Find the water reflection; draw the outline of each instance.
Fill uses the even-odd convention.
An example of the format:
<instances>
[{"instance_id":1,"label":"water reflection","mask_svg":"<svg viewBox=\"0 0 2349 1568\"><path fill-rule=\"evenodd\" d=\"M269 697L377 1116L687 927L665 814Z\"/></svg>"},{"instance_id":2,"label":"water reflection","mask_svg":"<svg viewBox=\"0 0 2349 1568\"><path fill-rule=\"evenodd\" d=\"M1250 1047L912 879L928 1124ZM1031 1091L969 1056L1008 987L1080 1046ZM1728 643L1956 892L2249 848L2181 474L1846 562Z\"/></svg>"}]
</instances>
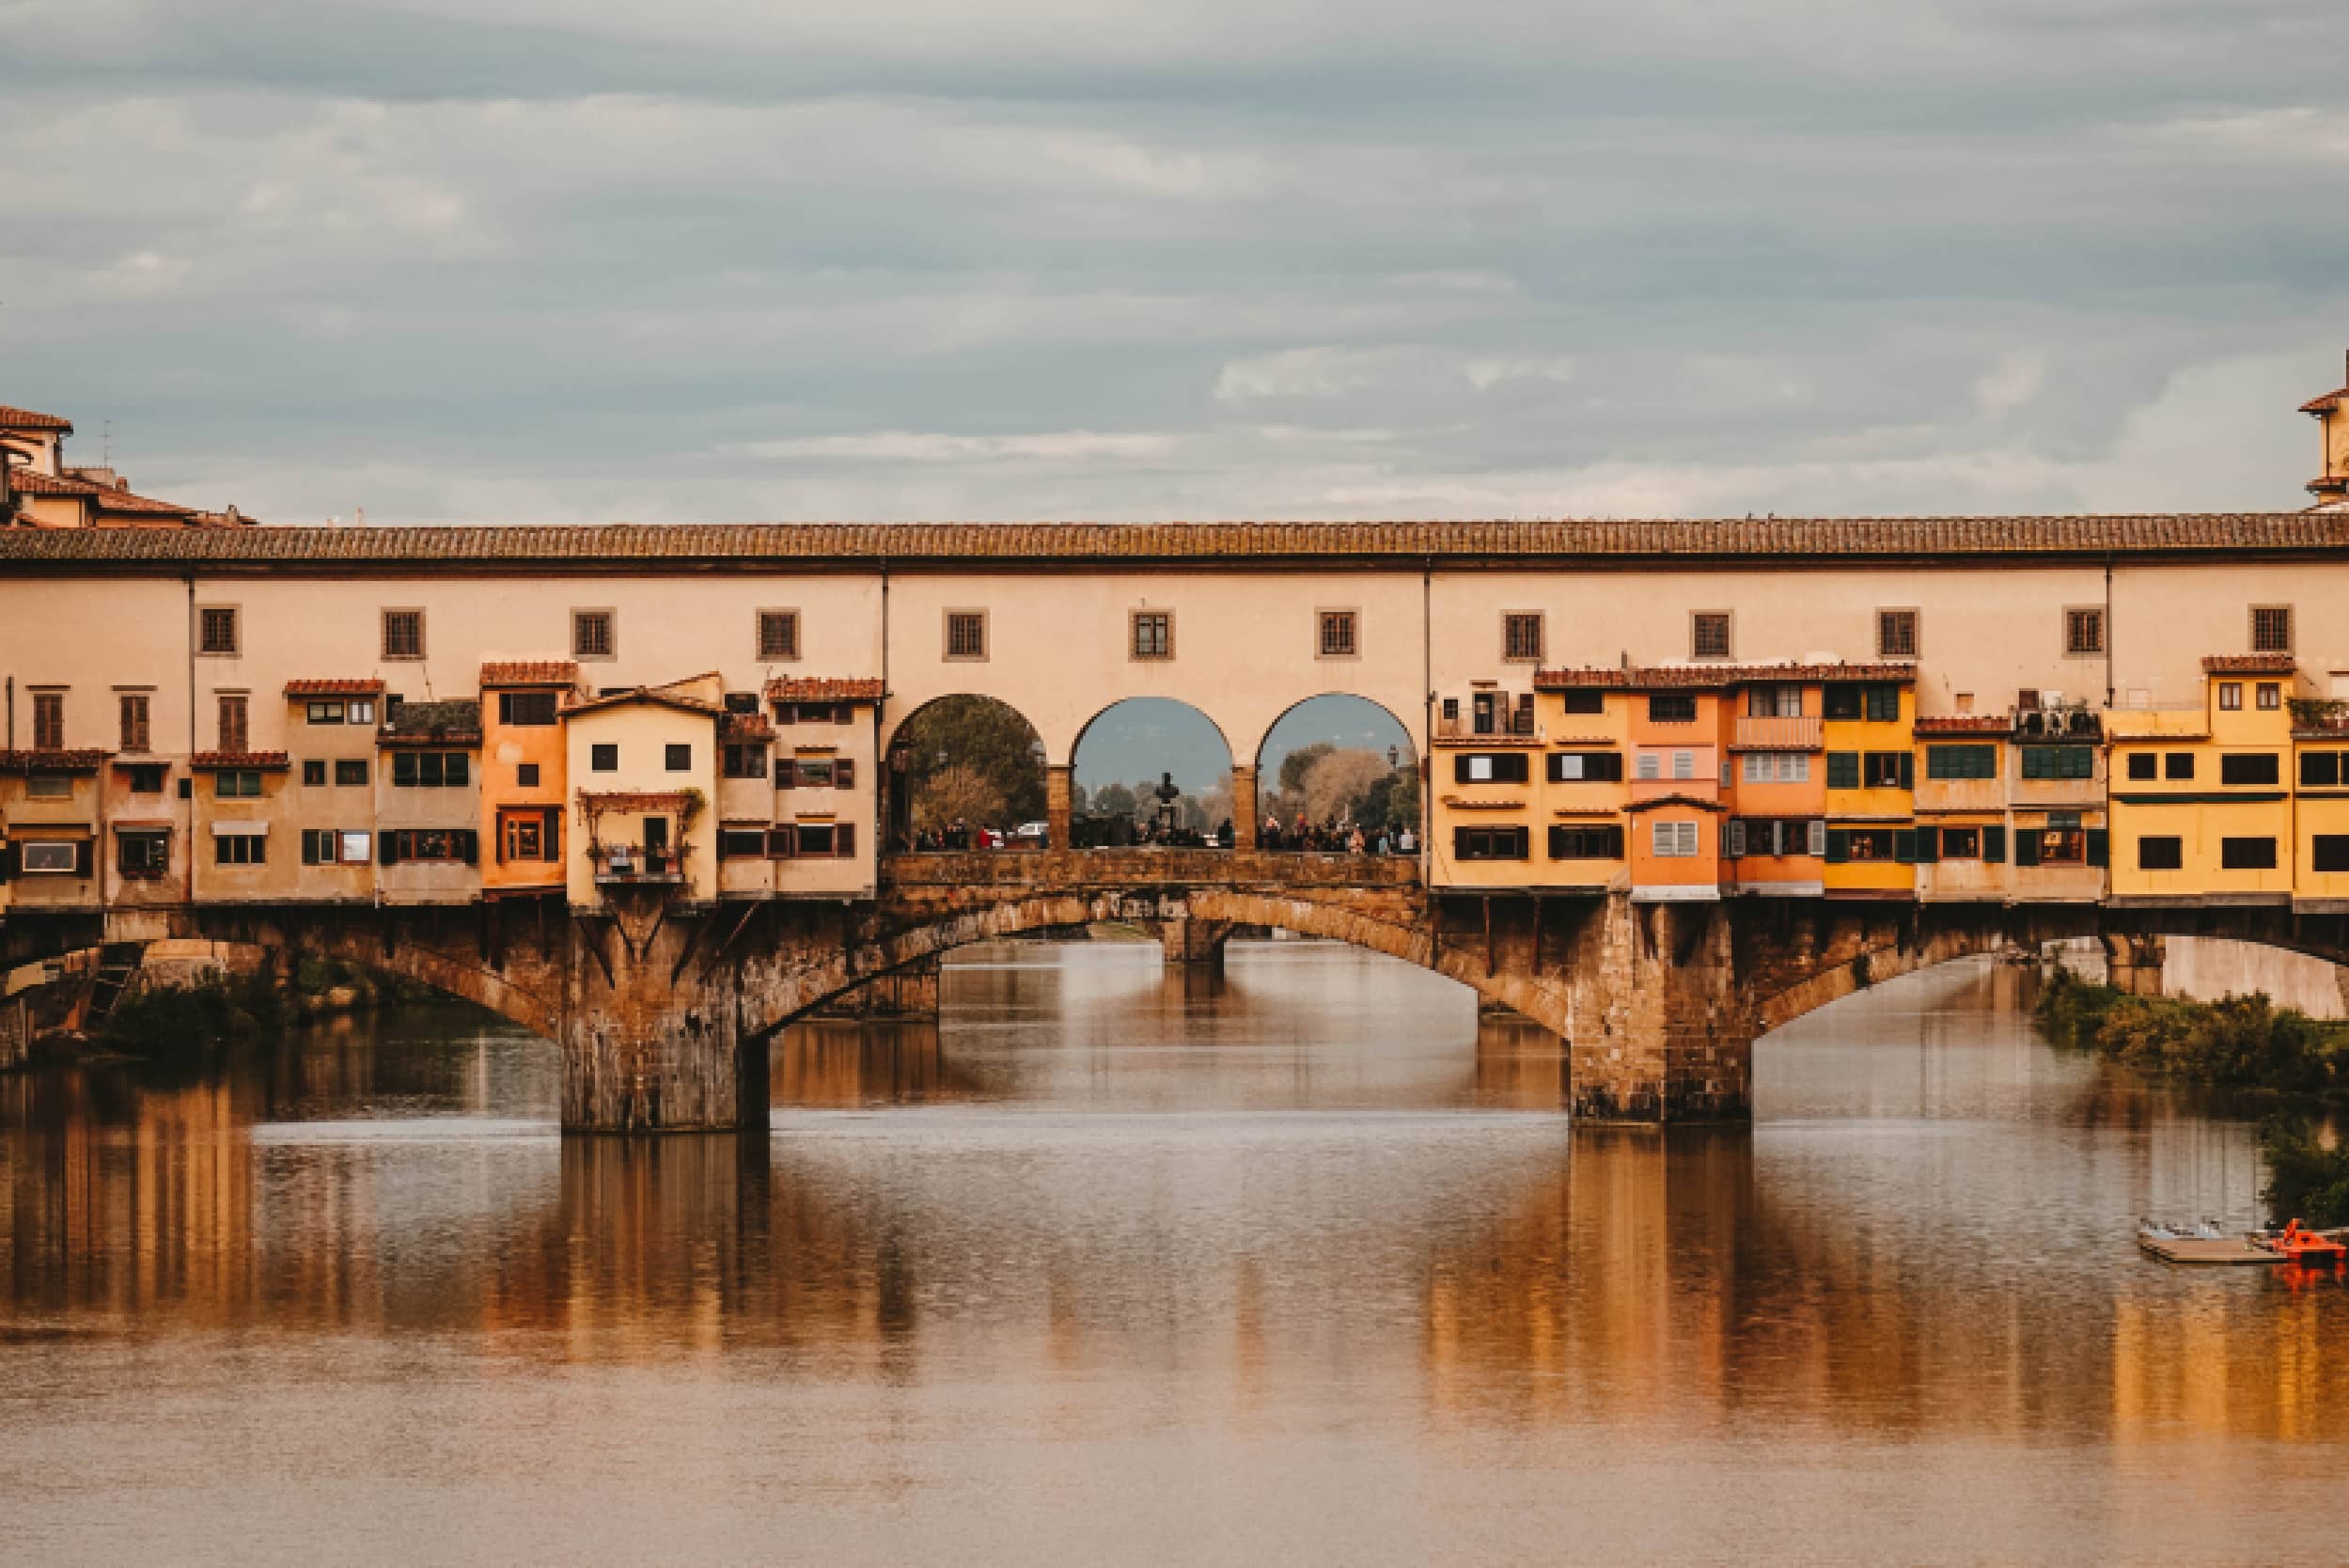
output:
<instances>
[{"instance_id":1,"label":"water reflection","mask_svg":"<svg viewBox=\"0 0 2349 1568\"><path fill-rule=\"evenodd\" d=\"M231 1557L240 1497L266 1497L274 1529L341 1529L351 1556L760 1556L775 1538L827 1560L1337 1557L1366 1560L1704 1558L2333 1560L2337 1529L2279 1513L2338 1482L2349 1417L2349 1292L2141 1262L2127 1228L2144 1211L2248 1217L2258 1182L2249 1123L2036 1043L2005 970L1957 967L1881 988L1764 1043L1753 1130L1569 1130L1557 1043L1424 975L1333 948L1274 944L1237 953L1223 979L1165 972L1151 949L1007 948L947 974L944 1026L809 1026L776 1045L773 1137L558 1140L551 1049L445 1011L326 1033L180 1084L99 1070L0 1079L0 1477L32 1555ZM415 1497L475 1500L458 1535L413 1520ZM490 1498L536 1504L531 1535L498 1535ZM348 1434L396 1431L412 1440L352 1466Z\"/></svg>"}]
</instances>

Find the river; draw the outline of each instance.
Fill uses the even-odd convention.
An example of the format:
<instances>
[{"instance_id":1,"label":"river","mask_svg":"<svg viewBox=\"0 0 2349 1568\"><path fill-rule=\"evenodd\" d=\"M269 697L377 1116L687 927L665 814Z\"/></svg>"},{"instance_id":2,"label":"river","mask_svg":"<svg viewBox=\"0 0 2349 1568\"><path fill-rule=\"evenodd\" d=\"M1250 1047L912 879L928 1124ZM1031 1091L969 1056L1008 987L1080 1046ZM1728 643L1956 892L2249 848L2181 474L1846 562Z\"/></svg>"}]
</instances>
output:
<instances>
[{"instance_id":1,"label":"river","mask_svg":"<svg viewBox=\"0 0 2349 1568\"><path fill-rule=\"evenodd\" d=\"M2252 1270L2173 1270L2136 1254L2137 1215L2254 1216L2259 1178L2252 1112L2142 1082L2034 1037L2012 969L1952 964L1833 1005L1758 1045L1755 1126L1658 1134L1567 1126L1558 1043L1431 975L1333 945L1236 946L1224 977L1168 975L1147 946L975 949L947 972L941 1026L814 1024L776 1044L772 1137L561 1141L554 1048L470 1012L434 1007L314 1031L184 1077L100 1067L0 1078L0 1560L39 1562L438 1561L942 1563L2326 1562L2349 1557L2349 1289Z\"/></svg>"}]
</instances>

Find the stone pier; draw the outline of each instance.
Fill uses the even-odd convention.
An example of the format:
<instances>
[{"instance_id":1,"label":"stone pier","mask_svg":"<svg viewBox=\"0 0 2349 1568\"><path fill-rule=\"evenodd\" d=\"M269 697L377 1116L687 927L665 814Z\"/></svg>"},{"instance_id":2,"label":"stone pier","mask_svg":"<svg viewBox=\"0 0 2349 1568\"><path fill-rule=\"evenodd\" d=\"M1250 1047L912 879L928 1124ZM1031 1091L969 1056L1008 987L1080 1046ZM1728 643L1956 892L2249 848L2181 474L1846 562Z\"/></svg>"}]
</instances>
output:
<instances>
[{"instance_id":1,"label":"stone pier","mask_svg":"<svg viewBox=\"0 0 2349 1568\"><path fill-rule=\"evenodd\" d=\"M653 899L631 908L616 902L611 917L576 917L571 923L561 1043L564 1048L563 1126L567 1132L627 1133L758 1130L768 1125L765 1037L745 1040L740 994L730 967L697 961L718 916L671 914Z\"/></svg>"}]
</instances>

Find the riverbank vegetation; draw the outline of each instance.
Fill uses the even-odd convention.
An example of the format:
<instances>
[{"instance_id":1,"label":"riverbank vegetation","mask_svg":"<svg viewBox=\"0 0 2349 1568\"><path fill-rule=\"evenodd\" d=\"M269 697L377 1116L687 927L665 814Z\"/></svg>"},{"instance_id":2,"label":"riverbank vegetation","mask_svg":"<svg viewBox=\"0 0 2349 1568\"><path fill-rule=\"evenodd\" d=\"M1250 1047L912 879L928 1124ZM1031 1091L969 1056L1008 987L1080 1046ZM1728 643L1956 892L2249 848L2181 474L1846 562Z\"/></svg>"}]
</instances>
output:
<instances>
[{"instance_id":1,"label":"riverbank vegetation","mask_svg":"<svg viewBox=\"0 0 2349 1568\"><path fill-rule=\"evenodd\" d=\"M98 1033L99 1042L113 1051L144 1057L180 1058L234 1041L272 1041L296 1021L373 1011L379 1007L431 998L437 994L410 980L368 972L333 960L304 958L290 978L263 970L241 974L220 972L183 985L149 985L120 998Z\"/></svg>"}]
</instances>

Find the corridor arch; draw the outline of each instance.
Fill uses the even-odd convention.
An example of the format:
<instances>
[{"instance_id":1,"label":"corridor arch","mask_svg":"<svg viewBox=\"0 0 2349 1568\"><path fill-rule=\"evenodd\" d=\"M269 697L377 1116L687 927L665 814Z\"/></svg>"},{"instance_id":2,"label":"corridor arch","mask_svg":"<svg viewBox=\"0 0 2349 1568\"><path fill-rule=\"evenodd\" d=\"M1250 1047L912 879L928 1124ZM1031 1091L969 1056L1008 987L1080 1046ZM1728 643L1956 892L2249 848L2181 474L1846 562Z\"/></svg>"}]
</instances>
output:
<instances>
[{"instance_id":1,"label":"corridor arch","mask_svg":"<svg viewBox=\"0 0 2349 1568\"><path fill-rule=\"evenodd\" d=\"M1046 745L1036 725L1016 707L986 693L962 692L930 698L900 716L883 751L887 845L899 852L913 849L916 832L945 830L955 821L1008 832L1045 816L1047 806Z\"/></svg>"}]
</instances>

